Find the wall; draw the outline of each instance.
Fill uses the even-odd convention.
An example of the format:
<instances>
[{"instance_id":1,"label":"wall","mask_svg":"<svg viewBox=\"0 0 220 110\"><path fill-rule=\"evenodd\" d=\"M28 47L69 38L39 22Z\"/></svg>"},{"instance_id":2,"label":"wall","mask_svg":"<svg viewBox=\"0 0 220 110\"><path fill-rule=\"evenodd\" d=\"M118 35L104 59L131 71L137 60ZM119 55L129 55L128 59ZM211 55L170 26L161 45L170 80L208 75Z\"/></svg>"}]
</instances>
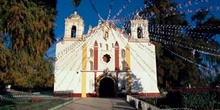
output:
<instances>
[{"instance_id":1,"label":"wall","mask_svg":"<svg viewBox=\"0 0 220 110\"><path fill-rule=\"evenodd\" d=\"M127 95L126 100L129 104L139 110L158 110L160 109L150 104L140 100L136 98L129 95Z\"/></svg>"}]
</instances>

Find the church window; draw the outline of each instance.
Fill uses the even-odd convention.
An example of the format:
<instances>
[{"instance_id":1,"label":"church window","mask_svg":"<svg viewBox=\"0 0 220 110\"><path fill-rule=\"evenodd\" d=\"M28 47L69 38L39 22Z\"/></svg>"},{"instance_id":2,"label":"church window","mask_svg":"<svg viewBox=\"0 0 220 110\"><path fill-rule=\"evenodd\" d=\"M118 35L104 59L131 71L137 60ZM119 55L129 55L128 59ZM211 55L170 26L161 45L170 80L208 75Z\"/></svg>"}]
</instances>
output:
<instances>
[{"instance_id":1,"label":"church window","mask_svg":"<svg viewBox=\"0 0 220 110\"><path fill-rule=\"evenodd\" d=\"M142 27L139 26L137 29L137 37L139 38L143 38L143 31Z\"/></svg>"},{"instance_id":2,"label":"church window","mask_svg":"<svg viewBox=\"0 0 220 110\"><path fill-rule=\"evenodd\" d=\"M110 55L106 54L105 55L104 54L102 58L105 63L108 63L110 61L111 57Z\"/></svg>"},{"instance_id":3,"label":"church window","mask_svg":"<svg viewBox=\"0 0 220 110\"><path fill-rule=\"evenodd\" d=\"M102 47L102 43L100 43L100 49Z\"/></svg>"},{"instance_id":4,"label":"church window","mask_svg":"<svg viewBox=\"0 0 220 110\"><path fill-rule=\"evenodd\" d=\"M90 49L90 57L93 57L93 49Z\"/></svg>"},{"instance_id":5,"label":"church window","mask_svg":"<svg viewBox=\"0 0 220 110\"><path fill-rule=\"evenodd\" d=\"M121 57L125 57L125 50L123 48L121 51Z\"/></svg>"},{"instance_id":6,"label":"church window","mask_svg":"<svg viewBox=\"0 0 220 110\"><path fill-rule=\"evenodd\" d=\"M75 38L76 36L76 26L74 24L71 29L71 38Z\"/></svg>"},{"instance_id":7,"label":"church window","mask_svg":"<svg viewBox=\"0 0 220 110\"><path fill-rule=\"evenodd\" d=\"M93 68L93 63L94 62L90 61L90 70L93 70L94 66Z\"/></svg>"},{"instance_id":8,"label":"church window","mask_svg":"<svg viewBox=\"0 0 220 110\"><path fill-rule=\"evenodd\" d=\"M122 70L125 71L126 71L126 62L124 61L122 61Z\"/></svg>"},{"instance_id":9,"label":"church window","mask_svg":"<svg viewBox=\"0 0 220 110\"><path fill-rule=\"evenodd\" d=\"M108 50L108 44L106 44L106 50Z\"/></svg>"}]
</instances>

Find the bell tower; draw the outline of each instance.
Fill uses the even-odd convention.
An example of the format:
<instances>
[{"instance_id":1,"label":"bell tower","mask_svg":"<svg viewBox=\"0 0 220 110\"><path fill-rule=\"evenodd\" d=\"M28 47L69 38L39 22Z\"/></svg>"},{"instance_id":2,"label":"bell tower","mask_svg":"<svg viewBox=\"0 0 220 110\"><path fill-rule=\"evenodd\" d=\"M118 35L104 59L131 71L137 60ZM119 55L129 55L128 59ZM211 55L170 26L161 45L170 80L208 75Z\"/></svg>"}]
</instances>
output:
<instances>
[{"instance_id":1,"label":"bell tower","mask_svg":"<svg viewBox=\"0 0 220 110\"><path fill-rule=\"evenodd\" d=\"M149 41L149 37L148 26L148 22L147 20L143 20L141 16L137 13L136 14L132 20L130 20L131 26L130 25L131 35L131 40L134 39L136 40L147 41L145 40Z\"/></svg>"},{"instance_id":2,"label":"bell tower","mask_svg":"<svg viewBox=\"0 0 220 110\"><path fill-rule=\"evenodd\" d=\"M75 40L80 39L81 39L82 36L84 32L84 20L78 15L76 11L74 13L69 16L71 17L66 18L65 21L65 27L64 40L71 39Z\"/></svg>"}]
</instances>

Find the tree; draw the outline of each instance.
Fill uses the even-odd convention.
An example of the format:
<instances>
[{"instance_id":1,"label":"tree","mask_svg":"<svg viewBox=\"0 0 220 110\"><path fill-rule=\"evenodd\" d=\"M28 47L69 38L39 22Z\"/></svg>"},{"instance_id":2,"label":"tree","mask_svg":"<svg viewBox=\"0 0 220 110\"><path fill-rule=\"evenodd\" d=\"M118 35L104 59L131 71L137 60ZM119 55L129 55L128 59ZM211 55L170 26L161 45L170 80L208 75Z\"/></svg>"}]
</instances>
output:
<instances>
[{"instance_id":1,"label":"tree","mask_svg":"<svg viewBox=\"0 0 220 110\"><path fill-rule=\"evenodd\" d=\"M56 16L56 6L57 0L22 0L18 1L14 0L10 1L10 2L2 0L0 2L1 6L0 9L0 13L2 16L0 19L0 35L8 35L10 39L9 43L11 43L11 48L9 48L5 45L3 37L0 40L0 44L1 48L0 57L1 62L0 65L0 81L11 84L15 87L24 88L49 87L53 87L53 81L52 68L53 70L51 59L45 59L44 55L48 48L51 46L54 39L54 32L53 34L54 23Z\"/></svg>"},{"instance_id":2,"label":"tree","mask_svg":"<svg viewBox=\"0 0 220 110\"><path fill-rule=\"evenodd\" d=\"M146 16L150 23L150 28L157 31L150 32L150 38L152 42L156 44L157 58L157 69L159 84L159 86L164 88L179 87L186 87L190 85L198 87L204 87L206 82L206 77L204 77L204 69L199 68L202 67L207 68L207 64L203 62L204 57L198 50L214 53L209 50L200 47L206 46L209 48L219 49L215 43L210 44L206 42L212 40L210 39L206 40L207 36L211 37L213 32L216 32L216 29L210 30L206 30L207 34L203 34L204 38L192 38L196 36L191 36L190 32L199 33L203 33L204 29L199 31L197 30L200 28L190 28L184 14L176 9L177 4L168 0L145 0L144 2L148 7L139 14ZM209 12L205 12L203 13L197 13L192 16L192 20L197 22L198 26L203 26L203 23L209 24L212 21L218 24L216 18L209 18L210 22L206 22L205 19ZM184 30L186 32L180 32Z\"/></svg>"},{"instance_id":3,"label":"tree","mask_svg":"<svg viewBox=\"0 0 220 110\"><path fill-rule=\"evenodd\" d=\"M197 22L196 23L196 27L199 27L191 30L191 32L193 32L200 33L200 34L199 38L194 36L189 36L192 38L196 41L197 41L197 44L204 45L208 47L208 48L202 50L218 55L220 53L216 50L219 50L220 46L219 45L219 41L217 41L216 36L219 36L220 32L219 31L220 19L216 18L213 14L210 18L208 15L210 12L207 11L203 9L203 10L196 13L191 17L193 21ZM214 79L219 75L219 69L218 69L220 66L220 59L218 56L214 56L209 54L199 54L203 56L202 58L203 62L200 62L208 68L210 68L210 70L203 70L203 74L205 74L207 84L209 84L213 83ZM215 51L214 51L210 49L215 49ZM204 42L201 42L202 41Z\"/></svg>"},{"instance_id":4,"label":"tree","mask_svg":"<svg viewBox=\"0 0 220 110\"><path fill-rule=\"evenodd\" d=\"M201 9L203 10L199 11L193 15L192 15L191 19L192 21L196 21L196 25L199 26L201 26L203 21L204 21L209 12L210 11L206 11L205 9Z\"/></svg>"},{"instance_id":5,"label":"tree","mask_svg":"<svg viewBox=\"0 0 220 110\"><path fill-rule=\"evenodd\" d=\"M72 4L73 4L75 8L79 6L81 2L81 0L72 0Z\"/></svg>"}]
</instances>

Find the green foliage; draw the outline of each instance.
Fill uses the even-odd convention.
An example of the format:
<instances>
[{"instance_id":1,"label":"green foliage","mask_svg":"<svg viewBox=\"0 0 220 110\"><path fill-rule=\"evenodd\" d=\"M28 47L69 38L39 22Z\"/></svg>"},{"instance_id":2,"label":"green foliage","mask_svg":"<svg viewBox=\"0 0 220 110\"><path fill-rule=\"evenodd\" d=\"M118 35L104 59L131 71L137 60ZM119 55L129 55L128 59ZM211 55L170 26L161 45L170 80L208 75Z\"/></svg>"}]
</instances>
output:
<instances>
[{"instance_id":1,"label":"green foliage","mask_svg":"<svg viewBox=\"0 0 220 110\"><path fill-rule=\"evenodd\" d=\"M196 23L199 27L200 26L202 25L202 21L204 21L206 17L209 12L209 11L204 10L206 9L202 9L202 11L200 11L194 14L191 18L192 21L196 21Z\"/></svg>"},{"instance_id":2,"label":"green foliage","mask_svg":"<svg viewBox=\"0 0 220 110\"><path fill-rule=\"evenodd\" d=\"M191 86L196 87L203 87L210 83L212 78L216 76L215 73L219 74L220 58L210 55L203 54L196 51L194 55L191 49L187 49L177 45L173 44L159 43L161 42L154 41L153 36L150 35L150 39L156 46L157 67L158 83L159 87L161 87L165 89L169 89L177 87L187 87ZM213 26L219 26L220 20L214 16L207 18L210 12L204 11L196 13L192 16L192 20L197 24L196 28L187 29L188 33L200 33L201 36L193 36L177 32L173 35L158 35L164 40L168 42L175 42L181 45L206 52L209 52L218 55L218 52L209 50L209 48L215 49L219 49L219 44L220 43L216 42L214 35L219 34L219 29L215 28L211 29L205 28L200 27ZM142 14L154 16L149 18L149 25L173 25L186 26L191 27L186 20L184 14L177 10L170 10L171 8L175 8L178 4L169 0L150 0L153 5L149 4L149 0L144 0L144 3L149 6L139 14L144 15ZM215 68L211 74L207 69L201 68L197 65L200 65L206 68ZM184 58L185 58L193 62L188 62L188 61L180 58L173 54L172 52L176 53ZM158 28L156 29L162 30L162 28ZM200 48L202 47L208 47L206 48Z\"/></svg>"},{"instance_id":3,"label":"green foliage","mask_svg":"<svg viewBox=\"0 0 220 110\"><path fill-rule=\"evenodd\" d=\"M2 34L5 32L9 33L11 37L12 41L12 46L14 51L17 51L24 48L26 49L26 51L33 55L43 55L46 51L48 47L52 44L53 40L53 30L56 11L54 7L49 8L44 5L38 6L37 1L36 3L28 0L20 0L22 1L17 1L5 2L1 1L3 5L4 8L1 8L0 13L1 15L5 15L0 19L3 23L3 25L1 26L4 30Z\"/></svg>"},{"instance_id":4,"label":"green foliage","mask_svg":"<svg viewBox=\"0 0 220 110\"><path fill-rule=\"evenodd\" d=\"M212 94L207 91L202 91L201 93L201 91L197 93L186 92L182 94L183 100L183 106L189 108L205 109L214 109L214 106L216 102L215 97L216 99L216 94L214 93Z\"/></svg>"},{"instance_id":5,"label":"green foliage","mask_svg":"<svg viewBox=\"0 0 220 110\"><path fill-rule=\"evenodd\" d=\"M169 91L167 97L167 104L172 107L177 108L185 108L202 109L218 109L220 107L218 103L219 103L219 99L220 93L218 90L202 88L203 89L181 89Z\"/></svg>"},{"instance_id":6,"label":"green foliage","mask_svg":"<svg viewBox=\"0 0 220 110\"><path fill-rule=\"evenodd\" d=\"M160 108L161 109L170 109L174 108L185 109L207 110L214 109L219 109L220 107L220 102L219 98L220 96L220 92L218 89L202 88L195 88L193 89L175 89L168 91L168 93L165 97L155 98L145 98L144 101Z\"/></svg>"},{"instance_id":7,"label":"green foliage","mask_svg":"<svg viewBox=\"0 0 220 110\"><path fill-rule=\"evenodd\" d=\"M0 9L0 13L2 16L0 19L0 34L3 35L6 33L9 34L11 41L7 41L11 43L11 48L7 48L4 43L5 41L4 39L0 37L0 50L1 48L0 55L0 81L6 84L10 84L15 87L24 88L28 88L30 89L38 87L53 87L53 76L52 74L53 70L52 61L43 57L48 48L52 45L54 35L53 31L55 18L56 18L56 0L19 0L21 1L13 0L9 1L1 0L0 2L1 6Z\"/></svg>"}]
</instances>

